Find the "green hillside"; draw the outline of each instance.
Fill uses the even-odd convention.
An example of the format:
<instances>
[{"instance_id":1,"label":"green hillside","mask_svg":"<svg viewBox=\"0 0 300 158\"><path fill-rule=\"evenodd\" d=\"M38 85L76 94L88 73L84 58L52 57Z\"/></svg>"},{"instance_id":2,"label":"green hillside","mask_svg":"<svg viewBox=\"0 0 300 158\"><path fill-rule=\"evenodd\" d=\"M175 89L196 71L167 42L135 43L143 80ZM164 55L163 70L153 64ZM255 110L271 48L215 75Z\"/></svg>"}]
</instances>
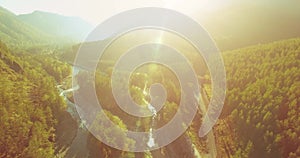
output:
<instances>
[{"instance_id":1,"label":"green hillside","mask_svg":"<svg viewBox=\"0 0 300 158\"><path fill-rule=\"evenodd\" d=\"M300 92L298 87L300 87L300 39L294 39L284 40L266 44L256 45L223 53L225 67L227 74L227 88L225 104L221 117L214 129L215 132L218 151L220 157L288 157L300 157L299 139L300 129L298 126L300 123L299 115L300 111ZM104 107L111 111L114 115L118 116L129 129L135 127L136 123L136 119L123 114L116 108L116 104L111 93L110 75L113 68L112 62L120 55L119 52L124 52L129 45L124 44L132 41L130 40L115 40L115 46L107 47L108 55L103 54L104 61L99 63L100 70L108 75L96 75L96 85L98 96L102 102ZM176 88L171 87L179 87L174 80L175 77L162 68L158 68L153 74L147 68L146 71L138 71L140 76L136 78L139 75L132 75L133 86L131 94L133 98L139 102L143 96L140 91L143 89L145 80L154 80L166 86L168 90L168 101L165 106L167 113L158 114L159 118L156 123L161 124L165 123L168 118L172 118L172 113L178 104L178 94L181 92ZM193 122L193 127L189 132L195 134L199 128L199 118ZM195 136L192 140L196 144L198 149L204 148L201 152L205 151L205 146L199 142L199 138ZM200 61L194 57L191 60L192 64ZM82 81L87 85L88 78L83 78ZM167 152L171 145L161 149ZM171 151L179 155L183 153L179 151ZM179 47L186 46L182 43L175 46ZM110 59L111 63L105 63L105 59ZM143 126L139 128L148 128L146 123L141 123L147 127ZM183 50L189 50L187 46ZM174 143L172 145L178 146L178 144ZM192 54L184 53L188 56ZM76 52L76 46L73 51ZM105 146L100 147L103 150ZM147 78L147 75L152 77Z\"/></svg>"},{"instance_id":2,"label":"green hillside","mask_svg":"<svg viewBox=\"0 0 300 158\"><path fill-rule=\"evenodd\" d=\"M283 40L291 38L295 38L300 36L300 1L294 0L289 1L271 0L249 1L239 1L229 0L227 6L214 12L203 14L200 13L194 16L203 16L198 18L199 22L205 27L212 36L221 50L231 50L253 45L267 43L279 40Z\"/></svg>"},{"instance_id":3,"label":"green hillside","mask_svg":"<svg viewBox=\"0 0 300 158\"><path fill-rule=\"evenodd\" d=\"M300 94L299 88L300 84L300 39L292 39L259 45L223 53L227 74L227 91L225 105L220 119L214 129L218 153L220 157L287 157L295 158L300 156L299 132ZM70 74L67 65L60 62L46 54L21 54L17 57L7 50L5 45L1 44L0 54L1 92L0 103L2 108L0 109L1 129L0 149L1 157L52 157L57 154L55 150L55 141L61 131L57 127L61 119L61 115L65 110L65 105L55 86ZM190 129L179 139L159 151L153 151L147 154L157 157L163 157L163 153L169 155L193 155L190 151L192 150L191 141L203 155L208 151L204 141L199 139L196 135L202 114L198 114ZM124 116L115 109L111 96L107 95L110 91L109 77L98 74L96 78L97 92L100 98L104 93L106 97L102 102L106 103L105 109L111 111L110 115L129 129L133 128L148 129L149 117L138 121L132 117ZM169 109L157 114L161 118L157 120L158 126L162 126L173 116L178 104L179 90L172 74L162 68L151 79L155 81L160 81L167 85L169 91L168 101L164 109ZM129 153L116 150L100 142L90 135L87 140L89 144L87 148L91 151L91 156L126 156L135 157L144 156L143 153ZM140 79L143 75L137 73L132 80L132 87L141 87L131 89L136 100L143 97L140 92L144 84ZM83 79L85 84L87 79ZM104 129L99 126L99 130Z\"/></svg>"},{"instance_id":4,"label":"green hillside","mask_svg":"<svg viewBox=\"0 0 300 158\"><path fill-rule=\"evenodd\" d=\"M18 17L14 14L7 10L1 7L0 8L0 33L1 41L5 42L6 44L10 46L12 45L21 47L24 46L41 44L50 43L54 38L49 35L46 34L25 23L18 19Z\"/></svg>"},{"instance_id":5,"label":"green hillside","mask_svg":"<svg viewBox=\"0 0 300 158\"><path fill-rule=\"evenodd\" d=\"M224 58L227 74L227 92L226 99L222 115L223 120L216 128L216 132L221 155L233 155L233 157L286 157L295 158L300 156L300 127L299 129L300 120L300 39L292 39L288 40L262 45L258 45L229 52L224 53Z\"/></svg>"},{"instance_id":6,"label":"green hillside","mask_svg":"<svg viewBox=\"0 0 300 158\"><path fill-rule=\"evenodd\" d=\"M211 84L209 72L205 62L192 45L182 38L171 33L162 33L154 30L144 34L129 33L117 39L107 47L95 72L86 71L84 66L75 68L78 72L75 78L77 86L71 87L71 68L69 64L73 62L80 43L71 47L68 43L70 38L80 40L89 29L89 25L78 18L68 17L37 11L30 14L18 16L0 7L0 139L0 158L13 158L94 157L165 158L163 157L182 158L210 157L217 152L217 158L300 158L300 28L300 18L299 6L289 6L300 2L294 1L288 5L282 2L276 1L276 8L270 7L264 3L253 5L248 4L239 8L231 8L219 16L215 16L207 25L211 27L213 36L222 50L235 49L222 53L226 72L226 98L222 113L211 134L199 139L198 134L205 111L198 110L194 119L186 132L171 143L157 150L135 153L116 149L101 142L86 129L84 117L80 118L76 110L80 109L95 118L94 122L87 125L99 133L103 132L105 137L112 143L124 142L123 137L112 137L121 133L108 126L103 120L106 116L125 131L129 130L138 132L154 130L164 126L172 119L177 111L182 119L191 113L187 110L193 103L187 102L182 111L178 111L179 104L186 94L180 89L182 84L170 69L163 65L151 63L140 66L131 73L129 83L122 79L115 85L121 87L128 84L130 95L135 102L146 108L151 106L149 91L151 84L162 83L167 93L165 105L151 117L137 117L130 115L119 108L112 92L111 76L116 62L123 53L131 49L133 45L161 41L177 50L183 54L197 73L198 81L205 88L200 93L204 103L208 104L211 93ZM85 43L87 50L81 59L83 65L94 64L97 60L87 58L97 52L95 45L105 44L107 40ZM95 88L96 95L104 110L98 113L89 110L90 102L95 97L86 90ZM84 99L86 104L75 104L72 91L76 91ZM148 142L148 138L137 141L129 140L125 148ZM185 67L179 62L174 62L184 75ZM187 127L183 122L176 128ZM278 40L292 37L298 37L286 40ZM212 21L217 20L220 26ZM252 44L256 44L249 47L244 47ZM193 83L188 86L194 87Z\"/></svg>"},{"instance_id":7,"label":"green hillside","mask_svg":"<svg viewBox=\"0 0 300 158\"><path fill-rule=\"evenodd\" d=\"M53 158L55 153L56 130L61 121L61 117L65 111L66 106L64 101L59 95L56 87L56 83L69 74L69 68L68 66L53 59L45 55L41 55L19 54L19 56L14 56L8 49L6 45L0 42L0 105L0 129L0 157L37 157L44 158L46 157Z\"/></svg>"},{"instance_id":8,"label":"green hillside","mask_svg":"<svg viewBox=\"0 0 300 158\"><path fill-rule=\"evenodd\" d=\"M92 26L83 20L77 17L69 17L56 14L39 11L35 11L35 12L28 14L18 15L18 19L32 26L41 31L54 36L56 37L60 37L67 38L74 40L79 41L83 40L92 29Z\"/></svg>"}]
</instances>

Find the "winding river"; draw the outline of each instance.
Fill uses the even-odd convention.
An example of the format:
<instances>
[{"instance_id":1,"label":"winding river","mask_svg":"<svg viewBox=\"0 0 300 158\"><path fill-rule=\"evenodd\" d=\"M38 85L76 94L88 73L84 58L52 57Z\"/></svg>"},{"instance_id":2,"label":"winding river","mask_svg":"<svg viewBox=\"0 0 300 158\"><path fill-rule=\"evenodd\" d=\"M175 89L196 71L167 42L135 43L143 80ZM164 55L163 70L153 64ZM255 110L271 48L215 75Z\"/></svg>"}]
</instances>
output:
<instances>
[{"instance_id":1,"label":"winding river","mask_svg":"<svg viewBox=\"0 0 300 158\"><path fill-rule=\"evenodd\" d=\"M69 158L80 158L89 157L89 153L90 149L87 146L88 137L89 133L85 127L84 125L84 121L81 120L77 111L76 108L79 109L79 107L68 99L66 95L68 93L75 91L79 89L79 87L78 85L69 89L65 90L61 89L62 85L58 85L57 88L59 89L60 95L61 96L63 97L67 104L67 111L71 116L77 123L76 135L73 139L71 145L67 148L66 157Z\"/></svg>"},{"instance_id":2,"label":"winding river","mask_svg":"<svg viewBox=\"0 0 300 158\"><path fill-rule=\"evenodd\" d=\"M84 124L84 121L81 120L77 110L80 110L80 107L79 107L68 99L66 94L72 92L73 92L79 89L78 85L69 89L66 90L62 89L62 85L57 85L57 87L60 93L60 96L63 97L67 104L67 108L66 111L71 115L72 119L76 121L77 125L76 132L76 134L72 140L70 145L67 148L66 157L69 158L80 158L89 157L89 153L91 149L88 148L88 137L89 133ZM196 157L198 158L205 157L215 157L216 155L216 148L214 140L214 136L212 132L211 131L208 135L208 143L209 153L207 154L202 155L198 150L195 144L192 143L190 139L191 138L185 138L181 141L191 142L190 146L192 154ZM152 119L151 126L149 130L149 136L147 144L149 147L153 147L155 144L155 139L154 139L152 134L154 126L156 120L157 112L155 108L151 104L147 102L147 107L152 113ZM153 152L151 151L149 156L154 157L160 157L170 155L168 156L173 155L177 152L173 146L166 146L166 150L165 148L164 150L165 153L163 155L162 150L159 152ZM205 112L206 111L206 107L200 107L201 110ZM145 91L144 87L143 93L147 95L150 95ZM201 96L203 97L203 93Z\"/></svg>"}]
</instances>

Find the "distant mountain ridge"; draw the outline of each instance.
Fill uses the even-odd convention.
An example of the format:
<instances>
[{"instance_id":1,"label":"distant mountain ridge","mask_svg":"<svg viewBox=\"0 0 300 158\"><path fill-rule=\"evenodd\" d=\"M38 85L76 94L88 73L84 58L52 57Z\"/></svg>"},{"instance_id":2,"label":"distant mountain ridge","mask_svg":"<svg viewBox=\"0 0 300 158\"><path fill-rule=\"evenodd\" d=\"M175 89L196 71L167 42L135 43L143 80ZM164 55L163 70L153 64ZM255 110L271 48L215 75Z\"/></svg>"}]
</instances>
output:
<instances>
[{"instance_id":1,"label":"distant mountain ridge","mask_svg":"<svg viewBox=\"0 0 300 158\"><path fill-rule=\"evenodd\" d=\"M85 21L78 17L73 17L65 16L53 13L50 13L42 11L35 11L32 13L28 14L24 14L18 15L18 19L32 26L41 31L51 35L60 37L67 38L77 41L80 41L84 39L87 35L93 28L93 26Z\"/></svg>"},{"instance_id":2,"label":"distant mountain ridge","mask_svg":"<svg viewBox=\"0 0 300 158\"><path fill-rule=\"evenodd\" d=\"M23 46L30 44L50 43L52 37L49 35L35 28L30 25L25 23L18 19L16 15L4 8L3 9L0 5L0 40L4 42L8 45Z\"/></svg>"},{"instance_id":3,"label":"distant mountain ridge","mask_svg":"<svg viewBox=\"0 0 300 158\"><path fill-rule=\"evenodd\" d=\"M24 48L29 47L35 45L48 45L67 44L79 42L83 41L84 39L93 28L93 26L81 19L77 17L72 17L64 16L57 14L39 11L35 11L29 14L17 15L6 9L0 6L0 41L6 43L8 47L20 48Z\"/></svg>"},{"instance_id":4,"label":"distant mountain ridge","mask_svg":"<svg viewBox=\"0 0 300 158\"><path fill-rule=\"evenodd\" d=\"M274 41L300 37L300 1L271 1L274 3L268 3L270 0L263 0L259 1L236 1L231 3L233 4L205 15L198 19L212 36L221 50L232 50L258 44L268 43Z\"/></svg>"},{"instance_id":5,"label":"distant mountain ridge","mask_svg":"<svg viewBox=\"0 0 300 158\"><path fill-rule=\"evenodd\" d=\"M250 2L238 2L231 6L206 14L200 18L198 20L211 35L214 40L221 51L230 50L258 44L268 43L274 41L298 37L300 36L300 1L281 2L277 1L272 4L267 5L266 0L263 0L255 5ZM0 39L8 45L17 45L26 46L30 44L59 43L82 42L88 34L93 28L93 26L78 17L72 17L41 11L35 11L28 14L16 15L0 6ZM196 14L202 15L201 12Z\"/></svg>"}]
</instances>

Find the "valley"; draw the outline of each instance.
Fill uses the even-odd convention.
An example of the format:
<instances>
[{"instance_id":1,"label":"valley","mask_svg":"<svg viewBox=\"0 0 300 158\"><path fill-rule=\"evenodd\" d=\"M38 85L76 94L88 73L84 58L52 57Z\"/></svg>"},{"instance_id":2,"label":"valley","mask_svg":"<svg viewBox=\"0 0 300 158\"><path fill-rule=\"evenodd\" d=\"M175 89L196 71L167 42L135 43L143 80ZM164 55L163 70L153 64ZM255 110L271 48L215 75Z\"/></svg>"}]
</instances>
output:
<instances>
[{"instance_id":1,"label":"valley","mask_svg":"<svg viewBox=\"0 0 300 158\"><path fill-rule=\"evenodd\" d=\"M262 33L265 28L256 28L258 34L249 38L234 34L231 40L220 40L219 30L213 27L208 27L213 30L212 36L221 47L226 71L226 99L221 115L212 130L205 137L199 137L198 133L212 95L212 86L210 73L204 60L188 42L169 32L165 32L159 39L167 44L172 44L190 61L190 65L196 70L196 76L201 87L200 94L193 94L201 97L202 104L198 103L199 109L187 130L174 141L163 147L152 151L148 150L141 152L130 152L113 148L98 140L99 135L92 134L88 129L93 129L104 135L111 143L129 142L126 147L148 144L149 149L154 146L157 141L153 135L153 131L166 125L178 112L182 118L189 114L187 109L178 111L182 95L188 95L180 90L181 84L173 71L162 65L146 64L137 68L131 73L128 85L129 92L134 101L153 113L152 117L135 117L123 111L118 105L113 96L111 79L116 62L121 55L135 45L147 42L156 42L152 37L156 37L162 33L150 30L132 32L117 39L106 50L100 60L86 61L82 64L98 63L95 72L73 63L78 50L82 44L93 46L99 44L104 44L107 39L88 43L80 43L93 27L80 18L63 16L56 14L39 11L29 14L17 15L0 6L0 148L0 158L13 158L22 157L45 158L121 157L136 158L233 158L255 157L290 158L296 158L300 156L300 46L300 35L297 29L289 29L299 25L294 20L290 25L284 25L285 31L271 36ZM138 141L111 136L120 134L104 123L105 115L124 131L149 132L149 138ZM160 82L166 90L167 96L163 107L159 110L150 104L150 85ZM103 107L103 111L90 111L92 95L86 92L91 87L95 88L97 98ZM88 123L78 115L78 111L85 113L90 112L88 117L94 117L94 122ZM87 104L76 104L75 93L80 95ZM298 19L298 13L289 12L282 17L292 14L293 19ZM182 63L173 63L185 72ZM177 127L186 128L187 124L183 124ZM247 26L249 32L245 33L248 37L251 32ZM233 31L230 29L223 31L227 33ZM98 52L92 51L87 56ZM64 26L58 28L56 24ZM125 85L121 81L119 86ZM221 16L227 17L229 13ZM213 25L207 22L207 26Z\"/></svg>"}]
</instances>

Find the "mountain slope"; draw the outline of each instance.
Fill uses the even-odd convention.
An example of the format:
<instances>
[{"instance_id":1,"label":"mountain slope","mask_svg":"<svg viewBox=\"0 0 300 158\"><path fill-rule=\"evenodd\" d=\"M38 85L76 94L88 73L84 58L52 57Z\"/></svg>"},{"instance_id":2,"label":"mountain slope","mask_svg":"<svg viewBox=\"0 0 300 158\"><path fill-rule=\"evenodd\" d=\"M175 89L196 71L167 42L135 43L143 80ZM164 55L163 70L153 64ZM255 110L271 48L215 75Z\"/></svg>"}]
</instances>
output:
<instances>
[{"instance_id":1,"label":"mountain slope","mask_svg":"<svg viewBox=\"0 0 300 158\"><path fill-rule=\"evenodd\" d=\"M1 7L0 8L0 33L1 41L5 42L8 46L14 45L15 46L25 46L29 45L46 43L50 42L52 37L40 31L25 23L18 19L16 15L5 9Z\"/></svg>"},{"instance_id":2,"label":"mountain slope","mask_svg":"<svg viewBox=\"0 0 300 158\"><path fill-rule=\"evenodd\" d=\"M226 122L224 126L216 126L217 141L223 153L219 153L219 155L230 155L233 157L300 157L300 130L299 126L300 120L300 88L300 38L280 41L262 45L257 45L224 53L224 60L227 73L227 87L225 104L222 113L222 117ZM228 135L224 134L225 130Z\"/></svg>"},{"instance_id":3,"label":"mountain slope","mask_svg":"<svg viewBox=\"0 0 300 158\"><path fill-rule=\"evenodd\" d=\"M7 47L4 43L0 42L0 115L0 157L26 157L47 158L51 158L55 157L56 139L57 135L55 131L62 121L60 118L65 112L66 105L62 98L60 97L55 84L60 80L55 80L56 76L67 77L69 68L65 65L46 55L36 55L26 54L15 56Z\"/></svg>"},{"instance_id":4,"label":"mountain slope","mask_svg":"<svg viewBox=\"0 0 300 158\"><path fill-rule=\"evenodd\" d=\"M300 1L276 1L262 0L260 1L242 1L244 2L235 1L228 4L228 6L213 12L204 14L198 13L199 20L204 27L205 27L215 40L221 50L230 50L244 47L246 46L286 39L300 37Z\"/></svg>"},{"instance_id":5,"label":"mountain slope","mask_svg":"<svg viewBox=\"0 0 300 158\"><path fill-rule=\"evenodd\" d=\"M31 25L40 30L46 33L51 35L60 37L69 38L73 40L80 40L84 39L87 34L92 30L92 26L83 20L77 17L69 17L47 12L37 11L32 12L34 13L19 15L18 18L24 22Z\"/></svg>"}]
</instances>

